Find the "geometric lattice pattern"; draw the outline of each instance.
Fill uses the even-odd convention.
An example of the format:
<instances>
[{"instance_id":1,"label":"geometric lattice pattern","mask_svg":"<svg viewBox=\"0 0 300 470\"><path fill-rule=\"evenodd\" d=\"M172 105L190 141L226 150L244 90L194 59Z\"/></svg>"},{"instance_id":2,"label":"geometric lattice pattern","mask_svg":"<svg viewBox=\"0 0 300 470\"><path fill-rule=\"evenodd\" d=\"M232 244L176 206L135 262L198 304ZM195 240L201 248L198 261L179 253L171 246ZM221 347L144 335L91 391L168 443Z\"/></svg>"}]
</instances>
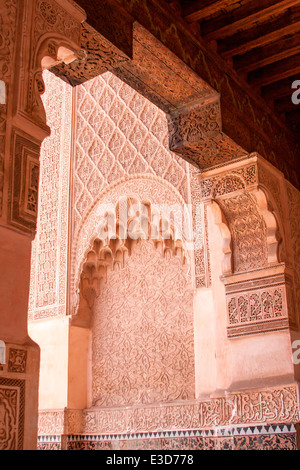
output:
<instances>
[{"instance_id":1,"label":"geometric lattice pattern","mask_svg":"<svg viewBox=\"0 0 300 470\"><path fill-rule=\"evenodd\" d=\"M166 116L161 110L110 72L108 72L73 89L50 72L44 71L45 91L42 97L51 134L42 144L40 160L40 184L38 200L38 210L37 233L32 248L31 282L29 304L29 320L66 315L68 253L73 251L73 247L69 245L79 232L84 215L89 211L102 192L116 182L133 176L146 175L159 177L162 183L172 186L188 204L190 194L188 172L198 192L198 182L194 175L195 169L181 158L169 150L169 136ZM205 285L206 267L205 253L202 249L196 253L197 280L201 280L199 287ZM197 228L197 236L203 235L204 217ZM69 208L71 204L72 229L69 225ZM193 192L196 204L200 202ZM70 202L70 187L73 192ZM72 117L74 113L75 123Z\"/></svg>"},{"instance_id":2,"label":"geometric lattice pattern","mask_svg":"<svg viewBox=\"0 0 300 470\"><path fill-rule=\"evenodd\" d=\"M110 72L108 72L77 88L77 128L75 168L74 177L75 181L74 202L75 212L74 217L75 229L86 210L97 196L111 183L128 175L149 173L161 177L174 186L181 194L186 202L188 197L187 176L187 163L168 149L168 130L166 116L161 110Z\"/></svg>"},{"instance_id":3,"label":"geometric lattice pattern","mask_svg":"<svg viewBox=\"0 0 300 470\"><path fill-rule=\"evenodd\" d=\"M22 450L23 446L24 432L24 420L25 398L25 381L12 379L0 378L0 450Z\"/></svg>"}]
</instances>

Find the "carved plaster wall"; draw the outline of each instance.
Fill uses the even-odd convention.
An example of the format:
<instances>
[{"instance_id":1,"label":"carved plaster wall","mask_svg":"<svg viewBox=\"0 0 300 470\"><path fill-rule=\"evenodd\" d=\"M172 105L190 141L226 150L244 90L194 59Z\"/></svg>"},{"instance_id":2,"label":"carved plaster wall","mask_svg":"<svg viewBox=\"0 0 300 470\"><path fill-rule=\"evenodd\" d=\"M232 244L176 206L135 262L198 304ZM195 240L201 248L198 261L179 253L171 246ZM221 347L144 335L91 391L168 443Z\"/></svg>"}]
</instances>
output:
<instances>
[{"instance_id":1,"label":"carved plaster wall","mask_svg":"<svg viewBox=\"0 0 300 470\"><path fill-rule=\"evenodd\" d=\"M109 72L96 78L77 88L77 109L76 126L77 130L76 147L76 159L74 176L75 184L74 204L75 208L74 221L75 232L82 217L93 201L109 185L127 175L142 174L156 175L174 186L186 201L188 197L187 170L187 164L183 159L171 153L168 147L168 133L167 120L165 114L145 98L111 73Z\"/></svg>"},{"instance_id":2,"label":"carved plaster wall","mask_svg":"<svg viewBox=\"0 0 300 470\"><path fill-rule=\"evenodd\" d=\"M140 240L134 247L124 266L108 273L107 280L101 286L100 292L93 309L92 344L92 405L101 407L169 402L194 398L193 294L189 266L182 264L182 259L172 255L165 257L152 241Z\"/></svg>"},{"instance_id":3,"label":"carved plaster wall","mask_svg":"<svg viewBox=\"0 0 300 470\"><path fill-rule=\"evenodd\" d=\"M201 202L191 190L192 180L197 187L195 170L181 158L169 150L169 134L167 118L162 111L132 88L110 72L108 72L76 88L76 136L75 159L73 171L73 222L72 271L71 275L72 297L77 288L79 268L99 216L96 206L105 193L104 202L108 203L116 200L117 194L137 194L158 204L178 204L190 203L199 204L199 212L193 211L194 229L197 215L199 249L195 255L198 287L205 285L209 282L208 251L207 238L205 234L205 218L204 205L200 209ZM125 185L117 189L118 181ZM77 304L71 299L72 308ZM89 218L89 230L85 224ZM203 226L203 235L200 236L200 230ZM109 190L114 190L109 196ZM171 188L170 192L165 188ZM174 195L170 198L172 191Z\"/></svg>"},{"instance_id":4,"label":"carved plaster wall","mask_svg":"<svg viewBox=\"0 0 300 470\"><path fill-rule=\"evenodd\" d=\"M297 329L298 321L294 279L297 270L291 260L298 255L292 253L290 245L289 225L284 207L288 208L286 200L286 192L291 186L279 171L275 169L257 154L252 154L247 160L204 173L200 177L202 197L210 206L214 215L214 219L220 230L223 240L222 279L226 288L227 313L228 317L228 336L232 337L268 331L277 331L289 328ZM293 213L297 213L297 203L294 204ZM293 226L293 231L297 235L297 227ZM294 198L290 195L290 203ZM295 241L298 236L293 235Z\"/></svg>"},{"instance_id":5,"label":"carved plaster wall","mask_svg":"<svg viewBox=\"0 0 300 470\"><path fill-rule=\"evenodd\" d=\"M37 234L32 246L31 286L29 304L29 319L37 319L66 314L67 264L68 242L68 234L70 166L72 126L72 88L46 70L43 75L47 92L42 96L47 115L47 121L51 129L51 135L44 140L41 148L40 165L40 177L42 182L39 195L39 214L37 226Z\"/></svg>"}]
</instances>

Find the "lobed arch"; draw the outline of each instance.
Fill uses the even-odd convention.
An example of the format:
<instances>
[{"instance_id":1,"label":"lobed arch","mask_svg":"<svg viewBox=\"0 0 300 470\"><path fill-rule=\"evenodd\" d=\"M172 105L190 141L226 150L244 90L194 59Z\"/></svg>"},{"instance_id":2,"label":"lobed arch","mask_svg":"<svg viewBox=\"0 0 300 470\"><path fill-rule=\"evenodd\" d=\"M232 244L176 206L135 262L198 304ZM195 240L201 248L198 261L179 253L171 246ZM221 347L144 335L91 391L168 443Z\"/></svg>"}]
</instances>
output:
<instances>
[{"instance_id":1,"label":"lobed arch","mask_svg":"<svg viewBox=\"0 0 300 470\"><path fill-rule=\"evenodd\" d=\"M187 264L189 270L191 265L185 235L178 226L178 219L170 219L169 215L160 210L163 207L157 207L154 201L132 193L116 199L114 203L109 203L102 198L94 205L95 211L97 207L102 211L98 215L98 222L92 233L89 229L83 230L86 237L90 234L88 242L83 242L79 236L84 253L80 262L73 285L76 290L73 299L73 323L86 326L90 325L92 309L95 298L99 295L101 283L105 280L109 269L116 270L124 266L127 257L131 255L132 251L139 240L149 240L162 255L167 258L172 256L179 257L181 264ZM90 229L94 224L95 218L91 216L86 220L86 224ZM184 207L181 201L175 205L176 199L172 200L174 209L179 209ZM124 184L119 183L119 194L123 194ZM132 178L131 182L136 184L142 179ZM125 223L120 214L126 212ZM151 188L146 191L151 195ZM78 252L78 244L76 249L72 252ZM178 238L178 234L183 235Z\"/></svg>"},{"instance_id":2,"label":"lobed arch","mask_svg":"<svg viewBox=\"0 0 300 470\"><path fill-rule=\"evenodd\" d=\"M192 220L187 208L182 197L175 187L161 178L150 174L145 174L141 175L134 175L118 180L103 191L88 210L83 218L80 226L74 235L72 244L71 261L70 304L72 314L75 313L78 306L78 289L81 272L87 249L90 245L91 241L98 237L98 231L99 223L107 211L117 204L124 194L134 198L141 203L143 201L153 205L161 205L162 200L167 207L173 207L171 206L186 208L186 213L189 223L192 224ZM187 258L190 265L190 249L189 240L184 237L182 241ZM175 228L180 232L180 227Z\"/></svg>"}]
</instances>

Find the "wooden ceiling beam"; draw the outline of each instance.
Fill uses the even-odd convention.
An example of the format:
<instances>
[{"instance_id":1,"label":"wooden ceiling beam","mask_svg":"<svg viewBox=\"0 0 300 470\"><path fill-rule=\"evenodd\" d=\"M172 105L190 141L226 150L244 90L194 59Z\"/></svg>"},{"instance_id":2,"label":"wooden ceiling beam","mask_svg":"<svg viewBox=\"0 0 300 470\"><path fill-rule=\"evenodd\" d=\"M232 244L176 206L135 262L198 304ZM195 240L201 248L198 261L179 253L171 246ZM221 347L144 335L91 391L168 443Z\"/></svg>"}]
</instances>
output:
<instances>
[{"instance_id":1,"label":"wooden ceiling beam","mask_svg":"<svg viewBox=\"0 0 300 470\"><path fill-rule=\"evenodd\" d=\"M292 84L294 81L299 80L299 75L295 75L290 77L271 84L266 86L262 87L261 92L262 97L268 102L270 102L287 96L291 96L292 92L292 87L291 89Z\"/></svg>"},{"instance_id":2,"label":"wooden ceiling beam","mask_svg":"<svg viewBox=\"0 0 300 470\"><path fill-rule=\"evenodd\" d=\"M269 65L251 72L248 74L248 78L247 80L250 85L255 88L259 88L264 86L278 81L292 76L300 73L300 54L291 57Z\"/></svg>"},{"instance_id":3,"label":"wooden ceiling beam","mask_svg":"<svg viewBox=\"0 0 300 470\"><path fill-rule=\"evenodd\" d=\"M271 18L277 17L288 9L299 5L299 0L284 0L280 1L269 0L265 0L259 3L253 2L251 4L236 10L235 15L223 15L226 19L221 18L218 28L216 20L212 20L201 25L201 33L204 38L209 41L224 38L235 34L236 30L245 30L253 28L260 24L264 23ZM265 9L263 5L269 5ZM254 10L254 13L249 13Z\"/></svg>"},{"instance_id":4,"label":"wooden ceiling beam","mask_svg":"<svg viewBox=\"0 0 300 470\"><path fill-rule=\"evenodd\" d=\"M280 114L286 113L294 111L298 111L298 112L300 116L300 105L295 105L292 101L291 97L292 93L292 89L291 91L291 95L277 100L275 101L274 106L275 111Z\"/></svg>"},{"instance_id":5,"label":"wooden ceiling beam","mask_svg":"<svg viewBox=\"0 0 300 470\"><path fill-rule=\"evenodd\" d=\"M297 126L299 129L300 131L300 110L298 109L299 110L294 110L290 112L286 113L286 120L290 126Z\"/></svg>"},{"instance_id":6,"label":"wooden ceiling beam","mask_svg":"<svg viewBox=\"0 0 300 470\"><path fill-rule=\"evenodd\" d=\"M300 110L296 111L292 111L285 114L285 121L289 127L293 132L299 136L300 132Z\"/></svg>"},{"instance_id":7,"label":"wooden ceiling beam","mask_svg":"<svg viewBox=\"0 0 300 470\"><path fill-rule=\"evenodd\" d=\"M300 53L300 33L280 39L262 47L254 49L245 54L233 57L233 66L237 71L248 72L263 67L272 63Z\"/></svg>"},{"instance_id":8,"label":"wooden ceiling beam","mask_svg":"<svg viewBox=\"0 0 300 470\"><path fill-rule=\"evenodd\" d=\"M228 11L239 7L241 3L241 0L193 0L188 2L182 1L183 12L183 16L186 21L191 22L202 20L204 18L210 17L220 13L220 11L224 10Z\"/></svg>"},{"instance_id":9,"label":"wooden ceiling beam","mask_svg":"<svg viewBox=\"0 0 300 470\"><path fill-rule=\"evenodd\" d=\"M284 37L298 33L300 28L300 7L287 11L278 18L271 20L265 24L259 25L249 30L243 31L239 31L232 36L218 41L218 52L226 59L230 58L236 55L242 55L256 48L264 46Z\"/></svg>"}]
</instances>

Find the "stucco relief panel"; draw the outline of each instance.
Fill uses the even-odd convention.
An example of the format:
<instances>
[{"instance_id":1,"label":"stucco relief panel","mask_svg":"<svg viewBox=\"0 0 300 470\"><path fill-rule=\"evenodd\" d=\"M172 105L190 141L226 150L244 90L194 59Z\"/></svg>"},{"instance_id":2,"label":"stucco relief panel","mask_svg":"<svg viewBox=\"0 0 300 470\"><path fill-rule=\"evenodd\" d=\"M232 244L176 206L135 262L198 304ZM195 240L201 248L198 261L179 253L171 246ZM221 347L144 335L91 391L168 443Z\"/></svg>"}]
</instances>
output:
<instances>
[{"instance_id":1,"label":"stucco relief panel","mask_svg":"<svg viewBox=\"0 0 300 470\"><path fill-rule=\"evenodd\" d=\"M152 242L140 240L122 269L108 273L107 279L94 306L93 333L92 390L93 406L109 406L130 405L141 403L167 402L194 398L194 360L192 290L188 265L182 265L182 260L175 257L165 258Z\"/></svg>"},{"instance_id":2,"label":"stucco relief panel","mask_svg":"<svg viewBox=\"0 0 300 470\"><path fill-rule=\"evenodd\" d=\"M169 136L167 118L161 110L110 72L106 73L77 87L76 106L76 141L73 178L73 218L74 242L71 250L77 260L72 270L72 280L84 255L84 243L89 243L91 235L85 226L85 220L89 218L89 226L93 233L99 216L94 203L102 199L101 203L116 201L117 194L114 185L119 182L125 185L119 195L128 194L137 194L158 204L178 203L181 196L180 204L189 202L189 191L188 174L191 168L183 159L169 150ZM200 285L205 284L204 251L199 249L196 260L201 279ZM179 195L170 199L170 192L167 188L173 188L173 192ZM204 226L205 213L202 213L200 224ZM110 198L101 196L111 189ZM93 227L91 222L93 217Z\"/></svg>"},{"instance_id":3,"label":"stucco relief panel","mask_svg":"<svg viewBox=\"0 0 300 470\"><path fill-rule=\"evenodd\" d=\"M102 192L100 197L94 203L83 219L80 229L73 239L72 248L72 271L71 273L72 313L76 313L78 298L78 290L80 275L87 251L89 249L91 240L98 237L99 225L105 214L111 204L115 205L124 195L136 198L140 202L148 200L151 204L156 205L165 204L167 208L173 206L178 207L182 207L184 201L178 192L174 187L163 180L153 175L135 175L110 185L107 189ZM162 214L164 214L163 207Z\"/></svg>"},{"instance_id":4,"label":"stucco relief panel","mask_svg":"<svg viewBox=\"0 0 300 470\"><path fill-rule=\"evenodd\" d=\"M77 137L76 144L74 201L75 211L74 216L75 230L96 196L110 184L127 175L142 174L151 174L161 177L174 186L186 201L188 196L187 179L187 163L168 150L168 131L167 120L163 112L141 95L111 73L108 72L77 88Z\"/></svg>"},{"instance_id":5,"label":"stucco relief panel","mask_svg":"<svg viewBox=\"0 0 300 470\"><path fill-rule=\"evenodd\" d=\"M234 196L221 199L218 202L222 209L229 225L233 241L233 252L234 270L235 272L252 270L263 267L267 265L266 225L263 219L258 212L254 199L250 194L245 191L240 194Z\"/></svg>"},{"instance_id":6,"label":"stucco relief panel","mask_svg":"<svg viewBox=\"0 0 300 470\"><path fill-rule=\"evenodd\" d=\"M45 139L41 148L40 162L41 166L40 171L41 184L39 198L39 212L37 224L37 236L33 243L30 300L29 304L30 318L38 318L64 313L64 308L66 293L66 272L67 258L69 191L71 129L72 90L70 86L46 71L44 75L46 90L43 99L48 123L51 128L51 136Z\"/></svg>"}]
</instances>

